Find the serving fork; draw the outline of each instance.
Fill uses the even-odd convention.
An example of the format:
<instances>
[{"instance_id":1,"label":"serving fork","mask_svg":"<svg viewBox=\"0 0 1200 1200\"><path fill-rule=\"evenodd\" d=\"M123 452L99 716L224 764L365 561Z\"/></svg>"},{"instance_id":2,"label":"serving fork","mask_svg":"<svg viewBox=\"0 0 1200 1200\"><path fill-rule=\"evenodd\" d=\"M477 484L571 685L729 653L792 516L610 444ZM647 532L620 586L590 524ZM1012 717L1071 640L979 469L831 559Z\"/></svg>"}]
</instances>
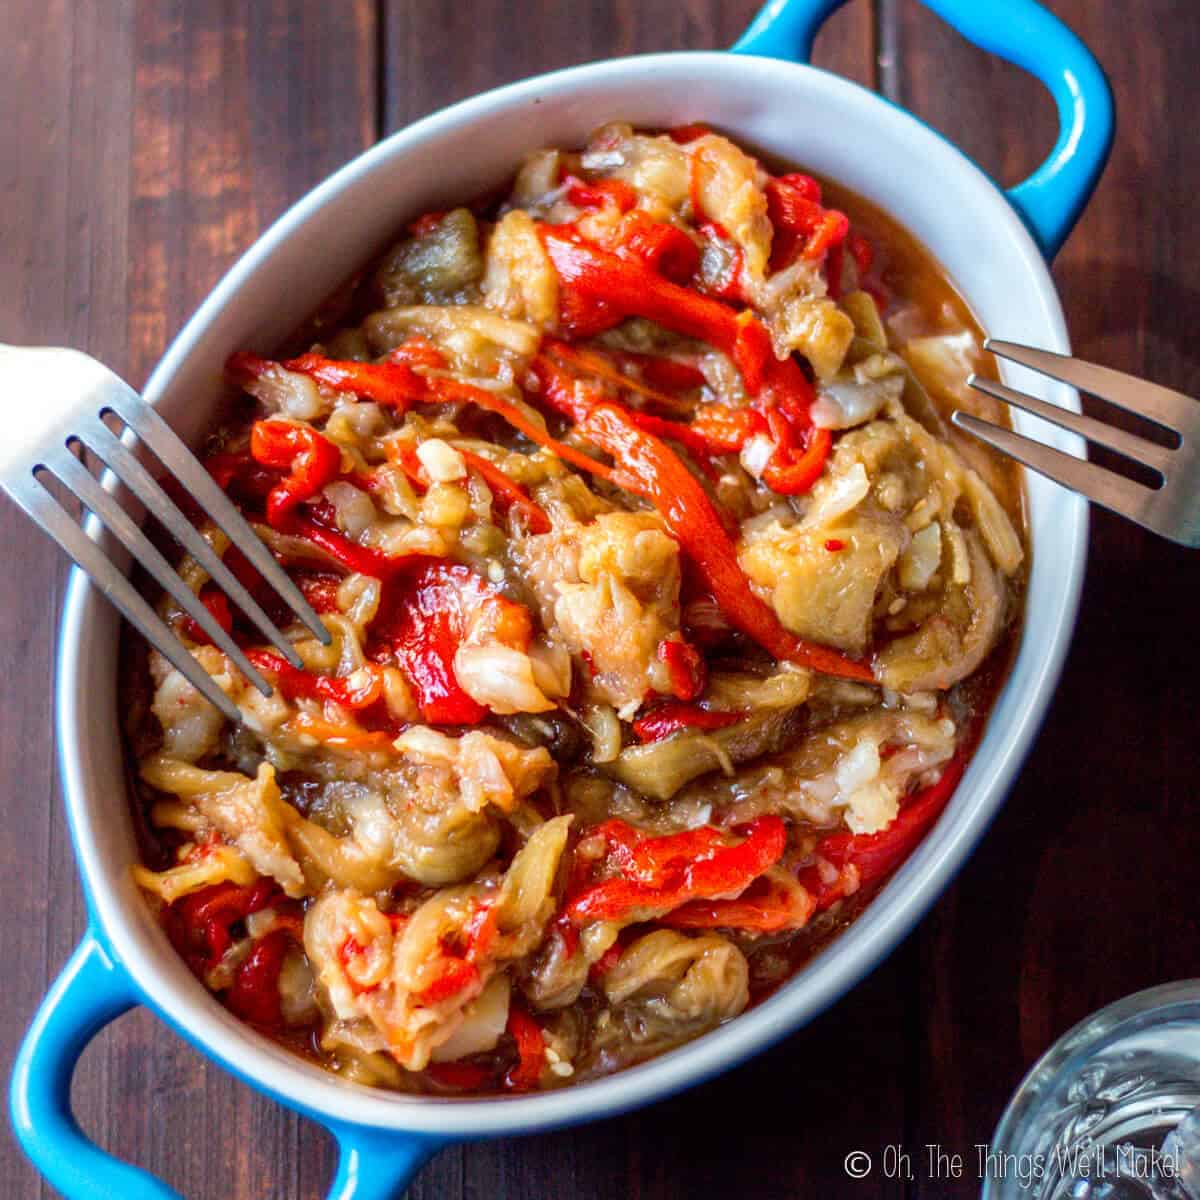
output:
<instances>
[{"instance_id":1,"label":"serving fork","mask_svg":"<svg viewBox=\"0 0 1200 1200\"><path fill-rule=\"evenodd\" d=\"M1176 440L1170 448L1102 421L1031 396L999 382L970 375L969 385L1008 405L1024 410L1119 454L1155 474L1159 486L1143 484L961 410L952 412L951 422L1002 453L1096 503L1168 539L1193 548L1200 547L1200 403L1186 395L1114 370L1070 357L1001 340L987 339L983 346L994 354L1071 386L1158 425Z\"/></svg>"},{"instance_id":2,"label":"serving fork","mask_svg":"<svg viewBox=\"0 0 1200 1200\"><path fill-rule=\"evenodd\" d=\"M113 488L120 483L141 502L294 667L303 665L293 645L171 498L135 452L136 443L152 452L173 479L223 532L270 587L317 638L328 645L331 636L300 591L242 515L176 433L137 392L94 358L70 349L0 346L0 385L7 400L8 431L0 446L0 486L80 567L139 632L229 719L241 722L239 710L94 538L45 484L50 475L91 513L197 624L265 697L273 693L270 685L118 500ZM108 469L108 478L97 478L79 455L86 449Z\"/></svg>"}]
</instances>

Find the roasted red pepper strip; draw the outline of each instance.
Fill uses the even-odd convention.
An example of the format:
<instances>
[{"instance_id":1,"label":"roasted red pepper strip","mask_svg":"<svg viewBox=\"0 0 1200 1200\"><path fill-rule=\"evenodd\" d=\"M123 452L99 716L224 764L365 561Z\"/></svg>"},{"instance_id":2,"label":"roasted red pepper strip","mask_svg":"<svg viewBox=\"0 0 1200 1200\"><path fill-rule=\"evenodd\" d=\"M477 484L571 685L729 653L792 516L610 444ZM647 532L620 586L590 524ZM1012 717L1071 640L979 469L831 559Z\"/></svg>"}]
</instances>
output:
<instances>
[{"instance_id":1,"label":"roasted red pepper strip","mask_svg":"<svg viewBox=\"0 0 1200 1200\"><path fill-rule=\"evenodd\" d=\"M635 259L667 279L681 284L691 278L699 267L700 251L695 242L678 227L654 220L639 211L627 215L621 223L616 251L622 257Z\"/></svg>"},{"instance_id":2,"label":"roasted red pepper strip","mask_svg":"<svg viewBox=\"0 0 1200 1200\"><path fill-rule=\"evenodd\" d=\"M603 477L608 475L608 469L578 451L557 441L516 406L495 393L445 377L428 377L418 374L410 364L429 366L444 362L439 352L421 339L414 339L390 354L386 363L370 364L326 359L312 353L283 364L288 369L304 373L333 388L344 390L405 412L413 403L467 403L499 415L530 440L549 449L566 462Z\"/></svg>"},{"instance_id":3,"label":"roasted red pepper strip","mask_svg":"<svg viewBox=\"0 0 1200 1200\"><path fill-rule=\"evenodd\" d=\"M816 853L844 873L849 866L856 870L858 888L881 882L904 861L940 816L960 781L966 765L966 754L961 752L947 763L938 781L913 796L903 804L895 820L885 830L869 835L855 835L847 832L830 835L820 843ZM805 872L802 881L814 894L818 909L824 909L845 894L842 878L826 884L814 868Z\"/></svg>"},{"instance_id":4,"label":"roasted red pepper strip","mask_svg":"<svg viewBox=\"0 0 1200 1200\"><path fill-rule=\"evenodd\" d=\"M702 694L707 681L707 664L702 654L686 640L670 638L661 642L656 656L666 665L671 681L673 695L680 701L692 701Z\"/></svg>"},{"instance_id":5,"label":"roasted red pepper strip","mask_svg":"<svg viewBox=\"0 0 1200 1200\"><path fill-rule=\"evenodd\" d=\"M310 426L277 419L256 421L251 430L250 451L255 461L264 466L289 471L288 475L273 487L267 497L266 512L268 523L274 528L280 528L291 512L300 504L311 499L340 474L341 451L329 440Z\"/></svg>"},{"instance_id":6,"label":"roasted red pepper strip","mask_svg":"<svg viewBox=\"0 0 1200 1200\"><path fill-rule=\"evenodd\" d=\"M377 364L352 361L332 360L316 354L309 353L284 363L284 368L305 374L332 389L350 392L403 412L425 395L428 386L407 362L393 360Z\"/></svg>"},{"instance_id":7,"label":"roasted red pepper strip","mask_svg":"<svg viewBox=\"0 0 1200 1200\"><path fill-rule=\"evenodd\" d=\"M212 615L221 629L228 633L232 632L233 616L227 597L212 584L206 584L199 593L199 599ZM193 618L185 614L180 623L181 630L192 640L201 644L212 644L209 636Z\"/></svg>"},{"instance_id":8,"label":"roasted red pepper strip","mask_svg":"<svg viewBox=\"0 0 1200 1200\"><path fill-rule=\"evenodd\" d=\"M603 403L593 408L579 430L614 459L613 481L647 500L661 513L669 529L699 571L729 623L774 656L826 674L867 681L874 679L869 668L831 649L798 638L783 628L771 607L753 592L737 561L736 550L706 492L665 442L638 427L617 407Z\"/></svg>"},{"instance_id":9,"label":"roasted red pepper strip","mask_svg":"<svg viewBox=\"0 0 1200 1200\"><path fill-rule=\"evenodd\" d=\"M639 370L645 383L660 392L683 391L705 386L706 378L698 368L690 363L667 357L624 351L617 354L618 361L634 366Z\"/></svg>"},{"instance_id":10,"label":"roasted red pepper strip","mask_svg":"<svg viewBox=\"0 0 1200 1200\"><path fill-rule=\"evenodd\" d=\"M364 668L369 678L362 686L353 687L347 678L318 675L292 666L280 655L272 651L253 649L246 652L247 658L258 668L275 676L278 686L286 699L311 698L333 701L353 710L363 709L376 702L383 695L380 677L369 667Z\"/></svg>"},{"instance_id":11,"label":"roasted red pepper strip","mask_svg":"<svg viewBox=\"0 0 1200 1200\"><path fill-rule=\"evenodd\" d=\"M748 314L743 318L727 305L668 280L643 263L592 244L568 226L541 225L538 230L560 281L560 320L573 336L589 336L610 328L631 315L647 318L683 335L704 341L726 352L741 369L751 391L756 390L750 380L760 377L771 346L760 323Z\"/></svg>"},{"instance_id":12,"label":"roasted red pepper strip","mask_svg":"<svg viewBox=\"0 0 1200 1200\"><path fill-rule=\"evenodd\" d=\"M660 918L662 924L675 928L699 929L704 928L731 928L753 933L771 933L803 928L816 910L815 901L808 891L799 885L785 886L764 875L736 899L695 900Z\"/></svg>"},{"instance_id":13,"label":"roasted red pepper strip","mask_svg":"<svg viewBox=\"0 0 1200 1200\"><path fill-rule=\"evenodd\" d=\"M724 712L702 709L698 705L676 701L658 705L634 722L632 727L635 735L643 744L653 743L686 729L709 731L724 728L735 723L742 718L742 714L735 712Z\"/></svg>"},{"instance_id":14,"label":"roasted red pepper strip","mask_svg":"<svg viewBox=\"0 0 1200 1200\"><path fill-rule=\"evenodd\" d=\"M577 335L596 333L633 314L653 320L683 335L706 341L727 353L741 371L748 390L769 417L777 408L796 429L808 428L813 389L794 359L776 359L766 327L748 311L739 313L727 305L671 282L643 263L633 262L587 241L568 226L540 226L540 234L560 280L560 320ZM830 447L829 437L812 435L801 454L781 450L765 483L791 495L808 489L820 474ZM697 441L680 429L659 427L654 432L675 438L697 451ZM572 419L581 420L576 403ZM643 425L659 420L647 417Z\"/></svg>"},{"instance_id":15,"label":"roasted red pepper strip","mask_svg":"<svg viewBox=\"0 0 1200 1200\"><path fill-rule=\"evenodd\" d=\"M312 519L298 516L295 510L301 503L312 500L327 483L338 477L340 469L340 452L327 438L309 427L281 421L258 421L252 430L251 451L256 461L267 466L291 468L291 474L273 488L267 498L267 519L273 529L311 541L349 571L385 579L406 560L389 556L351 541L338 532Z\"/></svg>"},{"instance_id":16,"label":"roasted red pepper strip","mask_svg":"<svg viewBox=\"0 0 1200 1200\"><path fill-rule=\"evenodd\" d=\"M534 534L549 533L552 527L549 518L541 506L531 499L524 490L497 466L485 458L468 450L459 449L468 467L482 478L492 492L494 501L502 511L514 511L520 514L528 531Z\"/></svg>"},{"instance_id":17,"label":"roasted red pepper strip","mask_svg":"<svg viewBox=\"0 0 1200 1200\"><path fill-rule=\"evenodd\" d=\"M239 966L225 998L227 1006L233 1013L242 1019L261 1026L277 1028L283 1024L279 983L281 969L292 940L291 933L278 928L258 939L246 960Z\"/></svg>"},{"instance_id":18,"label":"roasted red pepper strip","mask_svg":"<svg viewBox=\"0 0 1200 1200\"><path fill-rule=\"evenodd\" d=\"M251 502L256 505L264 501L280 479L279 471L259 466L248 452L211 454L204 459L204 466L221 489L237 497Z\"/></svg>"},{"instance_id":19,"label":"roasted red pepper strip","mask_svg":"<svg viewBox=\"0 0 1200 1200\"><path fill-rule=\"evenodd\" d=\"M421 1005L432 1006L457 994L466 988L478 982L480 973L474 964L462 959L446 957L438 975L432 983L414 995L414 999Z\"/></svg>"},{"instance_id":20,"label":"roasted red pepper strip","mask_svg":"<svg viewBox=\"0 0 1200 1200\"><path fill-rule=\"evenodd\" d=\"M433 210L423 214L408 225L408 232L414 237L422 237L427 236L439 227L446 215L446 211Z\"/></svg>"},{"instance_id":21,"label":"roasted red pepper strip","mask_svg":"<svg viewBox=\"0 0 1200 1200\"><path fill-rule=\"evenodd\" d=\"M438 559L412 559L406 571L389 582L370 630L369 654L379 662L381 655L392 657L411 683L424 720L435 725L471 725L483 720L488 710L468 695L459 684L453 670L454 657L471 624L484 605L494 605L494 636L506 644L527 646L533 632L528 610L498 594L494 587L470 568Z\"/></svg>"},{"instance_id":22,"label":"roasted red pepper strip","mask_svg":"<svg viewBox=\"0 0 1200 1200\"><path fill-rule=\"evenodd\" d=\"M776 453L763 471L763 481L775 492L785 495L806 494L821 475L832 446L832 435L828 429L812 427L806 433L804 449L786 456Z\"/></svg>"},{"instance_id":23,"label":"roasted red pepper strip","mask_svg":"<svg viewBox=\"0 0 1200 1200\"><path fill-rule=\"evenodd\" d=\"M177 921L186 940L185 956L194 962L197 950L202 950L201 963L204 968L215 967L232 943L230 929L236 922L268 906L281 893L273 880L264 878L249 886L241 886L228 882L209 886L180 899L170 906L169 913Z\"/></svg>"},{"instance_id":24,"label":"roasted red pepper strip","mask_svg":"<svg viewBox=\"0 0 1200 1200\"><path fill-rule=\"evenodd\" d=\"M780 270L799 257L817 261L843 243L849 232L849 222L845 215L835 210L821 207L819 186L809 177L801 175L786 175L768 181L765 189L770 220L775 232L772 248L771 270Z\"/></svg>"},{"instance_id":25,"label":"roasted red pepper strip","mask_svg":"<svg viewBox=\"0 0 1200 1200\"><path fill-rule=\"evenodd\" d=\"M723 404L714 403L699 407L690 425L693 435L703 443L710 454L738 453L750 437L767 432L767 424L761 413L749 408L732 408Z\"/></svg>"},{"instance_id":26,"label":"roasted red pepper strip","mask_svg":"<svg viewBox=\"0 0 1200 1200\"><path fill-rule=\"evenodd\" d=\"M663 888L672 882L671 871L677 873L690 863L711 857L729 846L728 838L721 830L708 825L675 834L652 836L618 818L610 818L590 830L586 836L587 840L602 839L605 844L607 865L627 879ZM582 880L576 880L577 888L583 886Z\"/></svg>"},{"instance_id":27,"label":"roasted red pepper strip","mask_svg":"<svg viewBox=\"0 0 1200 1200\"><path fill-rule=\"evenodd\" d=\"M634 863L640 858L661 882L641 882L637 878L615 877L590 885L568 900L563 912L578 926L593 921L641 920L668 912L694 899L708 899L737 894L782 857L786 842L786 829L780 817L771 815L758 818L747 827L745 840L735 845L715 845L711 830L698 855L694 853L701 830L649 840L633 849Z\"/></svg>"},{"instance_id":28,"label":"roasted red pepper strip","mask_svg":"<svg viewBox=\"0 0 1200 1200\"><path fill-rule=\"evenodd\" d=\"M566 190L566 197L570 204L580 208L602 207L607 203L613 203L621 213L625 213L637 206L638 194L632 186L617 179L601 179L587 183L572 175L563 180Z\"/></svg>"},{"instance_id":29,"label":"roasted red pepper strip","mask_svg":"<svg viewBox=\"0 0 1200 1200\"><path fill-rule=\"evenodd\" d=\"M659 406L673 410L690 410L689 404L651 385L647 371L643 369L644 382L621 371L616 363L606 355L590 349L573 345L554 338L544 338L541 351L531 364L535 374L544 368L547 354L560 362L568 363L588 374L612 384L618 388L636 393ZM644 359L645 362L668 361L664 360ZM627 360L633 357L625 354ZM699 386L694 383L685 386Z\"/></svg>"},{"instance_id":30,"label":"roasted red pepper strip","mask_svg":"<svg viewBox=\"0 0 1200 1200\"><path fill-rule=\"evenodd\" d=\"M516 1043L518 1062L507 1072L504 1082L508 1091L527 1091L535 1089L538 1085L544 1061L545 1040L541 1029L531 1015L515 1004L510 1006L506 1029Z\"/></svg>"}]
</instances>

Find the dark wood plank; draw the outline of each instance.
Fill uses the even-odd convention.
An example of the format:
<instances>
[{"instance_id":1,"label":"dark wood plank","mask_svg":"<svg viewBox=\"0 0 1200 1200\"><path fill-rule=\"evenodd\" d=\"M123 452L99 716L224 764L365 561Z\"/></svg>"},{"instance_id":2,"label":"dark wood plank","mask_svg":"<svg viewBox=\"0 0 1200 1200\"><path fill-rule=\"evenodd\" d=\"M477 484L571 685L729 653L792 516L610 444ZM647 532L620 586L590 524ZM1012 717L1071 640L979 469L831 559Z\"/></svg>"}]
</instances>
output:
<instances>
[{"instance_id":1,"label":"dark wood plank","mask_svg":"<svg viewBox=\"0 0 1200 1200\"><path fill-rule=\"evenodd\" d=\"M4 9L9 33L0 45L0 190L6 207L0 234L0 327L6 340L79 345L140 383L176 331L228 266L285 206L375 138L375 6L368 0L329 5L276 0L256 5L112 2L101 6L22 0ZM189 1197L322 1194L333 1162L327 1137L214 1068L144 1012L117 1022L84 1056L73 1091L81 1121L107 1148L162 1175ZM82 906L53 777L50 678L61 568L50 545L5 502L0 515L8 561L21 567L0 577L0 610L10 702L1 728L6 834L0 853L5 920L0 926L3 960L20 966L9 986L0 1053L7 1074L20 1034L83 929ZM14 1198L47 1193L13 1143L5 1123L0 1195Z\"/></svg>"},{"instance_id":2,"label":"dark wood plank","mask_svg":"<svg viewBox=\"0 0 1200 1200\"><path fill-rule=\"evenodd\" d=\"M684 5L668 0L592 0L588 3L524 5L519 22L512 19L513 7L502 0L477 0L470 4L445 6L429 0L385 0L383 107L388 132L440 107L496 86L555 69L610 57L682 49L718 49L733 44L760 6L757 0L702 0ZM815 57L817 64L870 85L873 79L872 13L868 0L854 0L830 20L819 36Z\"/></svg>"},{"instance_id":3,"label":"dark wood plank","mask_svg":"<svg viewBox=\"0 0 1200 1200\"><path fill-rule=\"evenodd\" d=\"M1050 718L1012 796L977 855L922 929L924 1035L915 1142L939 1141L961 1152L988 1138L1013 1088L1033 1060L1069 1026L1103 1004L1140 988L1195 974L1200 935L1191 901L1199 884L1196 722L1185 692L1200 666L1200 651L1188 631L1200 590L1200 560L1103 514L1094 513L1088 578L1076 638ZM1050 6L1086 39L1113 79L1119 127L1112 161L1091 204L1054 267L1077 354L1200 395L1200 367L1191 333L1200 310L1200 256L1188 217L1200 178L1200 151L1182 118L1196 92L1193 65L1200 42L1200 12L1185 0L1141 0L1116 21L1111 7L1082 0L1057 0ZM917 4L896 0L901 24L901 95L921 114L1008 183L1035 166L1054 138L1053 107L1034 80L969 48ZM975 1196L978 1180L929 1194Z\"/></svg>"},{"instance_id":4,"label":"dark wood plank","mask_svg":"<svg viewBox=\"0 0 1200 1200\"><path fill-rule=\"evenodd\" d=\"M128 157L131 56L128 5L112 4L105 15L74 13L64 0L19 1L6 7L6 37L0 41L0 108L0 190L5 215L0 224L0 334L6 341L77 344L119 362L125 358L125 274L129 222ZM24 1027L82 930L82 907L57 793L51 723L53 647L65 570L56 551L4 497L0 502L0 525L8 568L0 574L0 636L5 647L6 707L0 727L0 759L4 764L4 838L0 842L0 882L5 918L0 925L0 953L10 969L0 1043L5 1080ZM43 1184L16 1148L6 1120L0 1139L0 1196L24 1198L41 1194ZM106 1063L93 1061L80 1072L80 1089L96 1094L107 1087Z\"/></svg>"}]
</instances>

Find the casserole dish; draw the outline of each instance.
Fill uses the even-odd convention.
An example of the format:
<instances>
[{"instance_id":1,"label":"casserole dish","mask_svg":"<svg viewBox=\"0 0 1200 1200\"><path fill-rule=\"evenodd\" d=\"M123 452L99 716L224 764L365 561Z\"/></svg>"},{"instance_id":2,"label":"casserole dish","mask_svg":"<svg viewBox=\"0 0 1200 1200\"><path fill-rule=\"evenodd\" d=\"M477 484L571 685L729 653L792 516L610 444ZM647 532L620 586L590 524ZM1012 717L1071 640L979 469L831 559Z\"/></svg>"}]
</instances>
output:
<instances>
[{"instance_id":1,"label":"casserole dish","mask_svg":"<svg viewBox=\"0 0 1200 1200\"><path fill-rule=\"evenodd\" d=\"M1102 74L1080 42L1032 0L938 0L930 5L973 40L1035 71L1055 93L1064 127L1048 162L1007 197L962 155L914 119L861 88L804 65L817 28L836 0L772 0L736 48L747 58L705 52L652 55L571 69L494 91L426 119L361 156L288 212L227 276L183 331L145 390L185 437L197 438L210 422L203 396L219 397L222 363L235 347L270 350L357 266L379 249L403 218L500 185L523 152L544 145L577 144L605 117L661 128L701 118L736 138L839 181L895 216L945 265L988 330L1066 352L1062 313L1044 262L1068 233L1104 162L1111 131L1111 104ZM909 929L957 870L1003 799L1053 691L1071 631L1083 569L1087 508L1082 500L1031 479L1028 508L1033 557L1022 646L978 750L946 815L865 914L770 1001L690 1046L616 1076L559 1093L518 1098L446 1101L387 1095L338 1080L261 1039L218 1006L171 951L128 874L135 856L115 710L118 620L84 578L72 579L59 648L57 730L68 810L92 918L91 929L42 1007L17 1061L12 1092L14 1123L28 1153L53 1184L70 1197L169 1197L175 1192L87 1142L69 1115L70 1075L82 1047L101 1026L136 1003L148 1004L206 1053L259 1089L328 1126L343 1151L331 1196L346 1200L397 1195L420 1163L449 1140L535 1131L627 1110L710 1076L794 1030L861 978ZM1053 444L1072 450L1074 440L1059 434Z\"/></svg>"}]
</instances>

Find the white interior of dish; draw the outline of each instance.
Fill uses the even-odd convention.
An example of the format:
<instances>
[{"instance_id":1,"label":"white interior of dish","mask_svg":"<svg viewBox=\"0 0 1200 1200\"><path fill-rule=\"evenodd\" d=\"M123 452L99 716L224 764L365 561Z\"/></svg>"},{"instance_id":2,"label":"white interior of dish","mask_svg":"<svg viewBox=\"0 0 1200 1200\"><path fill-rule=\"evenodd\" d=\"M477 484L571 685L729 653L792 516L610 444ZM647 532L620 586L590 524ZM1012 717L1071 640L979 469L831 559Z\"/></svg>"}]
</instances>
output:
<instances>
[{"instance_id":1,"label":"white interior of dish","mask_svg":"<svg viewBox=\"0 0 1200 1200\"><path fill-rule=\"evenodd\" d=\"M1068 349L1062 314L1045 265L1027 232L1000 192L959 152L911 117L853 84L809 67L719 53L688 53L619 60L564 71L486 94L420 122L364 154L296 205L239 262L185 328L150 381L146 394L186 437L206 429L227 354L240 346L266 351L307 317L315 305L420 212L474 196L504 182L523 153L545 145L577 145L604 119L657 127L702 120L773 154L842 182L893 214L942 260L990 334L1063 352ZM953 875L997 809L1031 742L1057 679L1074 620L1086 542L1086 504L1034 476L1028 486L1034 552L1025 629L1017 662L970 768L945 817L864 915L769 1002L699 1041L634 1070L563 1092L516 1099L446 1102L399 1097L344 1083L282 1051L229 1016L189 974L156 927L128 876L133 851L114 701L117 618L97 592L76 575L66 605L58 680L58 726L65 792L82 868L98 916L114 948L147 996L176 1026L235 1071L307 1110L379 1127L477 1137L597 1117L667 1094L735 1062L805 1022L856 982L903 936ZM1015 386L1070 405L1072 393L1015 370L1005 375ZM1038 424L1034 432L1064 449L1078 450L1070 436Z\"/></svg>"}]
</instances>

